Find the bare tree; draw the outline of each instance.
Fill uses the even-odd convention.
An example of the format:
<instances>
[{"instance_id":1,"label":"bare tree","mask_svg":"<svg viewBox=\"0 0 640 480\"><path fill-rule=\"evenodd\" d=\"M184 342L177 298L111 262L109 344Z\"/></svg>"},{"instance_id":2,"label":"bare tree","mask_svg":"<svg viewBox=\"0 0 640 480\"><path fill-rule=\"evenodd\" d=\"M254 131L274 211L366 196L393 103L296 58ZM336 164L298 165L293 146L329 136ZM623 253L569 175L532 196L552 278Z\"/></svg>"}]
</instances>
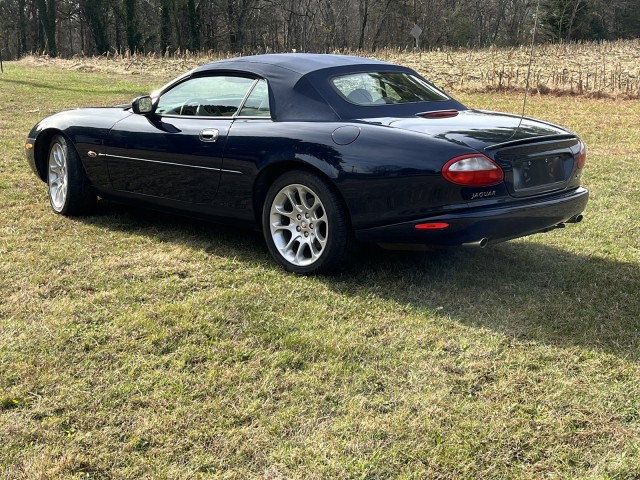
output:
<instances>
[{"instance_id":1,"label":"bare tree","mask_svg":"<svg viewBox=\"0 0 640 480\"><path fill-rule=\"evenodd\" d=\"M56 39L56 0L37 0L37 5L39 20L46 37L46 49L48 54L55 57L58 53Z\"/></svg>"},{"instance_id":2,"label":"bare tree","mask_svg":"<svg viewBox=\"0 0 640 480\"><path fill-rule=\"evenodd\" d=\"M415 22L423 29L421 44L428 48L446 45L459 46L517 45L529 40L536 0L185 0L0 0L0 29L3 33L3 51L11 58L33 51L45 51L52 55L71 55L76 53L103 54L111 49L162 53L200 49L239 52L288 51L295 49L309 51L342 51L351 49L412 48L414 42L408 33ZM632 38L640 36L640 0L542 0L540 41L566 41L592 39Z\"/></svg>"}]
</instances>

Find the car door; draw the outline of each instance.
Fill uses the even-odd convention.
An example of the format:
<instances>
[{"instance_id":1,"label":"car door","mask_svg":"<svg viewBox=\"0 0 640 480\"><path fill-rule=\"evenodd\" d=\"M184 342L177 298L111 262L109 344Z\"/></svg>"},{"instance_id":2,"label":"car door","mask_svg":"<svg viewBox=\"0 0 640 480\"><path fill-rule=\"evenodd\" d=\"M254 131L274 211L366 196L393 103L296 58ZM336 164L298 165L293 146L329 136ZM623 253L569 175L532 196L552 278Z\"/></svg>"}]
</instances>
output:
<instances>
[{"instance_id":1,"label":"car door","mask_svg":"<svg viewBox=\"0 0 640 480\"><path fill-rule=\"evenodd\" d=\"M211 204L216 196L220 181L223 156L228 133L236 113L256 79L226 74L192 77L178 83L160 96L153 114L143 115L133 114L114 125L107 138L105 148L107 164L112 188L119 191L191 203Z\"/></svg>"}]
</instances>

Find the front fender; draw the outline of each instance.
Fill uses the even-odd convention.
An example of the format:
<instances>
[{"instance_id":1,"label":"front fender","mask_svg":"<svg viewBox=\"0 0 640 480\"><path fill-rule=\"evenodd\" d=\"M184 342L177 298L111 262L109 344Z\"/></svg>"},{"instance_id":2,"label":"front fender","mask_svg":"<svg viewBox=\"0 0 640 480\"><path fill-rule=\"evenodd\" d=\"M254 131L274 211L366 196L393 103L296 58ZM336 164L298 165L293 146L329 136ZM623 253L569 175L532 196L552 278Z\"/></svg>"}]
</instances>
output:
<instances>
[{"instance_id":1,"label":"front fender","mask_svg":"<svg viewBox=\"0 0 640 480\"><path fill-rule=\"evenodd\" d=\"M103 187L108 186L109 181L107 171L103 161L100 157L93 158L88 155L89 151L103 145L106 136L113 125L132 113L120 108L93 108L64 111L45 118L36 124L28 134L28 143L32 144L33 148L27 150L27 160L36 174L41 180L46 181L46 161L51 140L55 134L62 134L67 137L76 149L89 179L94 186Z\"/></svg>"}]
</instances>

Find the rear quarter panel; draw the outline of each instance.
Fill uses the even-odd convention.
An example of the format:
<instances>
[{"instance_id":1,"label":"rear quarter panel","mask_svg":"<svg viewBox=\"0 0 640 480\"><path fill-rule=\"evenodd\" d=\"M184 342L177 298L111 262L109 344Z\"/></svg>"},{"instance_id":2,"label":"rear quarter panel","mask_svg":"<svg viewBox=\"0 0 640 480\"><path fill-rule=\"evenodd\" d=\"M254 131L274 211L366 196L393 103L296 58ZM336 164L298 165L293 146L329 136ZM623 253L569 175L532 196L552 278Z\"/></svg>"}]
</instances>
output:
<instances>
[{"instance_id":1,"label":"rear quarter panel","mask_svg":"<svg viewBox=\"0 0 640 480\"><path fill-rule=\"evenodd\" d=\"M460 193L460 188L444 180L441 174L442 166L453 157L473 152L469 147L435 139L424 134L397 129L391 127L363 124L358 139L351 144L343 147L343 167L336 182L349 206L354 228L363 228L427 216L431 213L457 208L466 203Z\"/></svg>"},{"instance_id":2,"label":"rear quarter panel","mask_svg":"<svg viewBox=\"0 0 640 480\"><path fill-rule=\"evenodd\" d=\"M237 120L231 127L222 168L242 172L242 176L223 175L218 198L228 212L251 209L255 183L262 172L281 163L287 163L291 169L298 165L318 170L332 180L344 199L351 216L353 227L357 229L424 216L432 211L439 212L463 203L459 188L445 181L439 174L443 164L455 156L474 151L467 147L431 138L423 134L368 123L306 122L273 122L269 120ZM331 136L335 130L346 125L359 129L360 133L354 141L346 145L338 145Z\"/></svg>"}]
</instances>

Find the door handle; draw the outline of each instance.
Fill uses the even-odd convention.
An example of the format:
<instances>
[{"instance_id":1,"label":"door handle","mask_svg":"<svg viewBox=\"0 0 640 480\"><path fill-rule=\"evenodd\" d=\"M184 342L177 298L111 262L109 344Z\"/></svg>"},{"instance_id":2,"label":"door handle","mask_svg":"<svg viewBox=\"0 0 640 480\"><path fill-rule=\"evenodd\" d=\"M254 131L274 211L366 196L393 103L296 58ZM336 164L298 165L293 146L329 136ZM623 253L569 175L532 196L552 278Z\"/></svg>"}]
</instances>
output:
<instances>
[{"instance_id":1,"label":"door handle","mask_svg":"<svg viewBox=\"0 0 640 480\"><path fill-rule=\"evenodd\" d=\"M201 141L206 142L216 142L219 136L219 132L218 129L211 128L207 128L200 131L199 137Z\"/></svg>"}]
</instances>

